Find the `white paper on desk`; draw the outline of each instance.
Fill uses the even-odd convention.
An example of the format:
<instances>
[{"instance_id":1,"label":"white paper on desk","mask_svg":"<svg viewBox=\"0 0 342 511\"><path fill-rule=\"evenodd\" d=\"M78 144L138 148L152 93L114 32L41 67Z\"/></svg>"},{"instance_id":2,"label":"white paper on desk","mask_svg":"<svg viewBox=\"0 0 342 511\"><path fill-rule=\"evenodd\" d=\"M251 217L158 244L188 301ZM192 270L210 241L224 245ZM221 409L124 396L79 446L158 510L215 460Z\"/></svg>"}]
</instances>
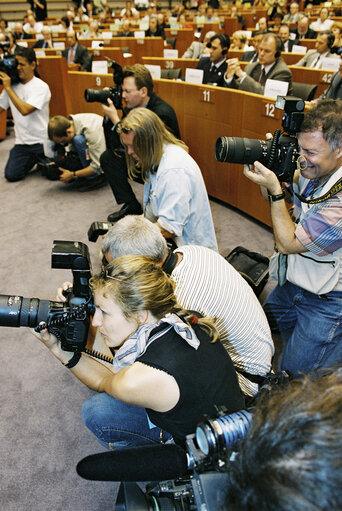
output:
<instances>
[{"instance_id":1,"label":"white paper on desk","mask_svg":"<svg viewBox=\"0 0 342 511\"><path fill-rule=\"evenodd\" d=\"M198 84L202 84L203 82L203 77L204 71L200 69L188 68L186 68L185 73L185 82Z\"/></svg>"},{"instance_id":2,"label":"white paper on desk","mask_svg":"<svg viewBox=\"0 0 342 511\"><path fill-rule=\"evenodd\" d=\"M290 83L277 80L267 79L265 85L264 96L276 99L278 95L285 96L286 96L288 89L289 84Z\"/></svg>"},{"instance_id":3,"label":"white paper on desk","mask_svg":"<svg viewBox=\"0 0 342 511\"><path fill-rule=\"evenodd\" d=\"M44 50L42 49L35 49L35 54L37 58L44 57L46 56L46 54Z\"/></svg>"},{"instance_id":4,"label":"white paper on desk","mask_svg":"<svg viewBox=\"0 0 342 511\"><path fill-rule=\"evenodd\" d=\"M53 42L53 46L55 49L64 50L65 48L65 43L63 42Z\"/></svg>"},{"instance_id":5,"label":"white paper on desk","mask_svg":"<svg viewBox=\"0 0 342 511\"><path fill-rule=\"evenodd\" d=\"M290 32L289 37L290 40L295 40L296 38L296 34L292 32Z\"/></svg>"},{"instance_id":6,"label":"white paper on desk","mask_svg":"<svg viewBox=\"0 0 342 511\"><path fill-rule=\"evenodd\" d=\"M95 40L93 41L92 42L91 47L92 49L96 49L103 48L104 46L104 41L102 40Z\"/></svg>"},{"instance_id":7,"label":"white paper on desk","mask_svg":"<svg viewBox=\"0 0 342 511\"><path fill-rule=\"evenodd\" d=\"M110 31L103 31L102 33L101 31L101 36L105 39L111 39L112 37L112 32Z\"/></svg>"},{"instance_id":8,"label":"white paper on desk","mask_svg":"<svg viewBox=\"0 0 342 511\"><path fill-rule=\"evenodd\" d=\"M144 39L145 37L145 31L141 30L137 31L134 31L134 38L139 39Z\"/></svg>"},{"instance_id":9,"label":"white paper on desk","mask_svg":"<svg viewBox=\"0 0 342 511\"><path fill-rule=\"evenodd\" d=\"M93 61L92 64L92 73L103 74L107 74L108 72L108 62L105 60L99 60L97 61Z\"/></svg>"},{"instance_id":10,"label":"white paper on desk","mask_svg":"<svg viewBox=\"0 0 342 511\"><path fill-rule=\"evenodd\" d=\"M125 52L123 54L124 59L125 58L129 58L133 56L131 53Z\"/></svg>"},{"instance_id":11,"label":"white paper on desk","mask_svg":"<svg viewBox=\"0 0 342 511\"><path fill-rule=\"evenodd\" d=\"M28 43L25 41L19 40L15 43L18 45L24 47L28 47Z\"/></svg>"},{"instance_id":12,"label":"white paper on desk","mask_svg":"<svg viewBox=\"0 0 342 511\"><path fill-rule=\"evenodd\" d=\"M168 58L172 59L174 58L178 58L178 50L172 49L164 49L163 52L163 56L164 58Z\"/></svg>"},{"instance_id":13,"label":"white paper on desk","mask_svg":"<svg viewBox=\"0 0 342 511\"><path fill-rule=\"evenodd\" d=\"M304 46L298 45L293 45L292 49L292 53L306 54L308 48Z\"/></svg>"},{"instance_id":14,"label":"white paper on desk","mask_svg":"<svg viewBox=\"0 0 342 511\"><path fill-rule=\"evenodd\" d=\"M161 66L159 65L151 65L145 64L145 66L150 72L153 79L160 79L161 77Z\"/></svg>"},{"instance_id":15,"label":"white paper on desk","mask_svg":"<svg viewBox=\"0 0 342 511\"><path fill-rule=\"evenodd\" d=\"M328 57L322 58L321 69L326 70L332 70L336 71L339 69L340 61L341 63L340 59Z\"/></svg>"}]
</instances>

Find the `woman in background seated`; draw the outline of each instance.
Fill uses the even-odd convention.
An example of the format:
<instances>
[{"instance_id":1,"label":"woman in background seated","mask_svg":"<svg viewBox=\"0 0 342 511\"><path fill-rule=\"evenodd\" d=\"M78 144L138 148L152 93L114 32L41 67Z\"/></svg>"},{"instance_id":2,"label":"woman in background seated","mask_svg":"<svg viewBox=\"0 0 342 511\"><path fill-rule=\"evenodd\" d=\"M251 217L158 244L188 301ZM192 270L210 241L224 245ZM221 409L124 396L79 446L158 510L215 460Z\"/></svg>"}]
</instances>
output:
<instances>
[{"instance_id":1,"label":"woman in background seated","mask_svg":"<svg viewBox=\"0 0 342 511\"><path fill-rule=\"evenodd\" d=\"M230 48L230 50L235 50L248 51L252 49L248 46L248 38L246 32L241 30L240 30L233 32L232 38L232 42Z\"/></svg>"},{"instance_id":2,"label":"woman in background seated","mask_svg":"<svg viewBox=\"0 0 342 511\"><path fill-rule=\"evenodd\" d=\"M183 446L186 435L193 433L204 414L211 416L215 415L215 406L225 406L228 414L244 408L244 400L240 391L234 367L229 356L218 339L218 332L210 320L181 309L174 296L174 284L159 267L143 256L124 256L115 260L107 266L104 272L91 279L96 308L92 325L99 328L104 341L114 354L113 370L84 354L76 354L61 350L59 341L45 330L40 337L56 357L73 372L80 381L99 393L87 400L83 407L83 418L86 425L95 435L102 445L111 449L165 442L172 439Z\"/></svg>"},{"instance_id":3,"label":"woman in background seated","mask_svg":"<svg viewBox=\"0 0 342 511\"><path fill-rule=\"evenodd\" d=\"M333 33L335 38L333 44L332 49L331 51L336 53L339 48L342 48L342 23L340 22L334 22L334 23L331 28L331 30Z\"/></svg>"}]
</instances>

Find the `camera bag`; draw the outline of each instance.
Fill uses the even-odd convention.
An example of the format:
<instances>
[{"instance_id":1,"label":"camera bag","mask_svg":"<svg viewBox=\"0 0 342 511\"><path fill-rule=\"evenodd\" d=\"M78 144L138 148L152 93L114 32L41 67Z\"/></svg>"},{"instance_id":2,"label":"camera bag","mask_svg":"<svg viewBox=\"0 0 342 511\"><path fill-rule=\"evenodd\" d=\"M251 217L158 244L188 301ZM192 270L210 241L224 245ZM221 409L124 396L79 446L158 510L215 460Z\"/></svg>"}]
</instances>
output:
<instances>
[{"instance_id":1,"label":"camera bag","mask_svg":"<svg viewBox=\"0 0 342 511\"><path fill-rule=\"evenodd\" d=\"M241 275L247 282L250 285L257 296L261 293L267 282L269 277L269 258L261 254L249 250L241 246L236 246L225 258Z\"/></svg>"}]
</instances>

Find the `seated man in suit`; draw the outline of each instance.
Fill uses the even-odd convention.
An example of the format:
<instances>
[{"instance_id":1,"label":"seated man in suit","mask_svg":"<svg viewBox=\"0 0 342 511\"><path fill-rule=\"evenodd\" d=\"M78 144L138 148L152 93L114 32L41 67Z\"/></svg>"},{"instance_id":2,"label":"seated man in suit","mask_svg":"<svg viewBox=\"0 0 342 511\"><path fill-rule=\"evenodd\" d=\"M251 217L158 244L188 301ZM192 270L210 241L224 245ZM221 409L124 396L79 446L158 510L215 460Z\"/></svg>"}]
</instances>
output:
<instances>
[{"instance_id":1,"label":"seated man in suit","mask_svg":"<svg viewBox=\"0 0 342 511\"><path fill-rule=\"evenodd\" d=\"M290 31L295 34L296 39L314 39L317 37L317 33L309 27L309 20L306 16L299 20L297 24L297 29Z\"/></svg>"},{"instance_id":2,"label":"seated man in suit","mask_svg":"<svg viewBox=\"0 0 342 511\"><path fill-rule=\"evenodd\" d=\"M148 37L162 37L165 41L166 36L165 35L164 29L159 26L157 16L151 16L149 22L149 27L145 32L145 36Z\"/></svg>"},{"instance_id":3,"label":"seated man in suit","mask_svg":"<svg viewBox=\"0 0 342 511\"><path fill-rule=\"evenodd\" d=\"M16 22L14 26L14 30L13 34L16 39L16 40L27 39L32 39L33 37L34 36L24 31L23 26L24 25L20 22Z\"/></svg>"},{"instance_id":4,"label":"seated man in suit","mask_svg":"<svg viewBox=\"0 0 342 511\"><path fill-rule=\"evenodd\" d=\"M278 34L281 39L282 39L284 47L284 52L292 52L293 45L298 44L299 44L299 41L297 40L290 39L290 28L288 24L283 22L280 26Z\"/></svg>"},{"instance_id":5,"label":"seated man in suit","mask_svg":"<svg viewBox=\"0 0 342 511\"><path fill-rule=\"evenodd\" d=\"M299 13L299 4L293 1L290 5L289 9L289 13L284 16L283 21L285 23L298 23L303 16L304 15Z\"/></svg>"},{"instance_id":6,"label":"seated man in suit","mask_svg":"<svg viewBox=\"0 0 342 511\"><path fill-rule=\"evenodd\" d=\"M264 94L265 83L267 79L283 81L289 83L287 95L292 95L292 75L290 70L284 61L280 56L283 45L280 37L271 33L267 33L263 38L260 44L258 54L258 62L248 64L243 72L241 68L238 59L228 59L228 63L227 70L224 77L226 87L242 90L259 94Z\"/></svg>"},{"instance_id":7,"label":"seated man in suit","mask_svg":"<svg viewBox=\"0 0 342 511\"><path fill-rule=\"evenodd\" d=\"M306 106L310 108L316 105L319 100L326 99L342 99L342 54L340 54L340 63L339 70L335 73L333 75L331 79L329 87L316 99L310 102L306 102Z\"/></svg>"},{"instance_id":8,"label":"seated man in suit","mask_svg":"<svg viewBox=\"0 0 342 511\"><path fill-rule=\"evenodd\" d=\"M326 58L339 58L338 56L330 51L332 47L334 40L334 35L331 31L327 30L328 31L323 31L318 35L315 44L315 50L313 49L308 51L303 58L298 61L294 66L299 67L306 67L311 68L322 69L323 59Z\"/></svg>"},{"instance_id":9,"label":"seated man in suit","mask_svg":"<svg viewBox=\"0 0 342 511\"><path fill-rule=\"evenodd\" d=\"M39 39L34 45L33 48L40 48L44 49L45 48L49 48L53 49L53 45L54 41L52 40L52 36L50 28L48 26L44 26L42 30L43 39Z\"/></svg>"},{"instance_id":10,"label":"seated man in suit","mask_svg":"<svg viewBox=\"0 0 342 511\"><path fill-rule=\"evenodd\" d=\"M67 59L68 64L76 63L81 65L84 71L90 71L91 63L91 57L88 53L87 48L79 44L78 45L76 33L71 29L66 30L66 38L67 48L62 51L62 56Z\"/></svg>"},{"instance_id":11,"label":"seated man in suit","mask_svg":"<svg viewBox=\"0 0 342 511\"><path fill-rule=\"evenodd\" d=\"M241 62L242 61L256 62L258 59L258 49L263 37L267 32L260 30L256 30L258 31L253 32L253 37L252 42L254 49L255 50L246 51L241 58Z\"/></svg>"},{"instance_id":12,"label":"seated man in suit","mask_svg":"<svg viewBox=\"0 0 342 511\"><path fill-rule=\"evenodd\" d=\"M202 42L198 40L193 41L191 44L187 49L182 56L182 58L200 59L204 54L205 55L209 56L210 54L210 50L211 49L207 48L207 44L210 42L210 38L215 35L215 31L208 31L205 35L203 41L204 42Z\"/></svg>"},{"instance_id":13,"label":"seated man in suit","mask_svg":"<svg viewBox=\"0 0 342 511\"><path fill-rule=\"evenodd\" d=\"M198 69L202 69L204 72L203 79L203 83L225 87L224 76L227 69L226 55L230 46L230 39L228 35L221 33L211 37L210 41L207 45L210 50L210 57L202 57L196 67Z\"/></svg>"}]
</instances>

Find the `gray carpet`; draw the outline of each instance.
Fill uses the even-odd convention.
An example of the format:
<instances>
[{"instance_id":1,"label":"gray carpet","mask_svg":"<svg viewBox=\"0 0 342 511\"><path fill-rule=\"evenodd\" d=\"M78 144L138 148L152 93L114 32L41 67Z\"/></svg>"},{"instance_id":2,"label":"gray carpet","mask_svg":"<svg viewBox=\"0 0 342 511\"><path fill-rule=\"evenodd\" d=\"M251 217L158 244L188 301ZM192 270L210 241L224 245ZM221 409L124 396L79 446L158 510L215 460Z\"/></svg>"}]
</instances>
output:
<instances>
[{"instance_id":1,"label":"gray carpet","mask_svg":"<svg viewBox=\"0 0 342 511\"><path fill-rule=\"evenodd\" d=\"M91 395L90 391L61 366L28 330L2 327L0 331L0 353L2 364L0 372L1 397L0 422L0 458L1 462L0 507L3 511L110 511L114 508L117 487L114 483L88 482L78 477L75 470L76 463L85 456L103 450L83 424L81 417L82 402ZM109 187L86 193L68 190L67 186L46 180L33 172L24 181L9 184L3 177L3 169L14 141L12 134L0 144L0 202L1 206L0 235L0 293L53 299L58 286L71 277L70 271L51 269L51 247L54 239L79 240L88 244L95 272L99 269L99 243L88 243L87 232L92 220L105 220L108 214L117 208ZM212 209L220 251L225 255L238 244L268 255L272 254L273 240L271 231L234 210L212 201ZM134 184L139 200L142 195L142 185Z\"/></svg>"}]
</instances>

